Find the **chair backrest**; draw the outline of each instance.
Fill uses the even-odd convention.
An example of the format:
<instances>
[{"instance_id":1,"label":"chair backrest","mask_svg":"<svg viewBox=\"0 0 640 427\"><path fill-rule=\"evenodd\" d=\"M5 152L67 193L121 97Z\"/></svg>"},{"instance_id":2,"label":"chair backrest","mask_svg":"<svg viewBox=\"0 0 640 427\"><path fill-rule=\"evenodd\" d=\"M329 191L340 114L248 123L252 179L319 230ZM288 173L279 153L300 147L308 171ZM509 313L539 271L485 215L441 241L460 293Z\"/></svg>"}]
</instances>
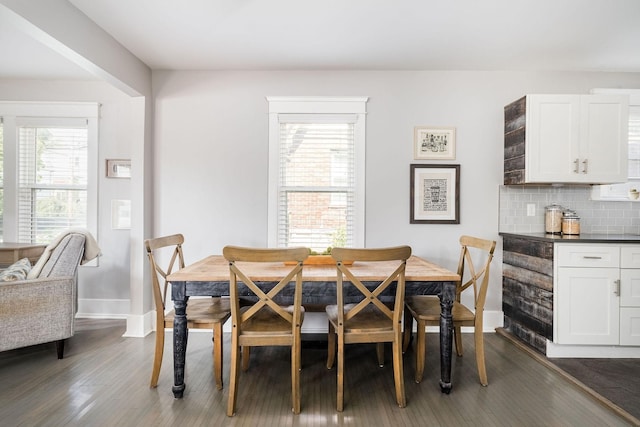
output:
<instances>
[{"instance_id":1,"label":"chair backrest","mask_svg":"<svg viewBox=\"0 0 640 427\"><path fill-rule=\"evenodd\" d=\"M457 288L456 300L460 303L460 294L469 287L473 287L475 312L477 315L483 311L487 292L490 274L490 266L495 248L497 242L493 241L464 235L460 237L461 250L458 268L458 273L462 279ZM475 261L472 256L472 249L477 249L479 253L474 253ZM481 258L483 262L479 262L478 258Z\"/></svg>"},{"instance_id":2,"label":"chair backrest","mask_svg":"<svg viewBox=\"0 0 640 427\"><path fill-rule=\"evenodd\" d=\"M167 291L168 287L167 276L173 272L174 268L179 269L184 268L185 264L182 246L184 242L184 238L182 234L175 234L173 235L150 239L145 240L145 246L151 267L153 291L155 306L158 319L163 318L166 305ZM157 251L171 247L171 256L166 268L161 267L156 260Z\"/></svg>"},{"instance_id":3,"label":"chair backrest","mask_svg":"<svg viewBox=\"0 0 640 427\"><path fill-rule=\"evenodd\" d=\"M397 247L360 249L354 248L333 248L331 254L337 264L337 289L338 325L343 326L346 321L354 317L367 307L374 306L395 324L399 325L404 304L406 260L411 256L411 246L398 246ZM382 273L382 278L373 292L357 277L353 273L345 261L357 262L384 262L388 264L386 268L375 269ZM351 283L363 296L362 300L344 313L344 280ZM392 311L380 298L381 294L395 282L396 284L394 306Z\"/></svg>"},{"instance_id":4,"label":"chair backrest","mask_svg":"<svg viewBox=\"0 0 640 427\"><path fill-rule=\"evenodd\" d=\"M225 246L222 254L229 263L230 271L230 292L232 323L232 328L240 334L242 330L242 324L250 319L267 306L285 320L291 324L293 333L295 328L301 326L302 277L303 261L309 256L309 249L300 247L296 248L252 248L233 246ZM243 263L281 263L284 267L286 262L295 261L294 265L286 269L278 283L265 292L251 277L252 273L248 264ZM279 305L276 301L279 293L293 280L295 280L293 311L289 311ZM239 299L240 295L239 288L241 282L258 300L251 306L240 311Z\"/></svg>"}]
</instances>

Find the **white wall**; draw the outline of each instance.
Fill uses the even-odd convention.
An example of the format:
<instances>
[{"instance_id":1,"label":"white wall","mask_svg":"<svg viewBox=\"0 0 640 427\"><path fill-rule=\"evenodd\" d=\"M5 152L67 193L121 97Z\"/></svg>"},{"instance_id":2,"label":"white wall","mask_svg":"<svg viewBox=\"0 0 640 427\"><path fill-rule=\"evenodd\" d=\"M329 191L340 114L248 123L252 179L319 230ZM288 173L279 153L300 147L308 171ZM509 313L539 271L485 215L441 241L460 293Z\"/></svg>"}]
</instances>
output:
<instances>
[{"instance_id":1,"label":"white wall","mask_svg":"<svg viewBox=\"0 0 640 427\"><path fill-rule=\"evenodd\" d=\"M155 103L154 180L154 234L159 235L177 232L184 233L187 262L193 262L209 254L219 254L225 244L266 245L268 120L265 96L326 95L370 97L367 107L366 196L366 246L378 246L404 243L412 245L414 253L454 270L458 257L458 238L462 233L498 240L498 246L486 308L488 329L501 323L501 241L498 235L498 191L503 171L503 106L527 93L586 93L594 87L640 88L640 74L503 72L398 72L392 71L370 72L153 72L153 87ZM456 126L457 149L455 161L433 162L461 164L461 223L457 225L421 225L409 223L409 164L418 162L413 159L413 129L415 125Z\"/></svg>"},{"instance_id":2,"label":"white wall","mask_svg":"<svg viewBox=\"0 0 640 427\"><path fill-rule=\"evenodd\" d=\"M74 81L0 80L0 93L3 101L88 101L100 103L98 164L93 165L93 172L97 173L99 193L98 204L98 226L97 239L103 254L99 259L97 267L83 266L79 268L79 315L97 317L124 317L129 314L129 275L130 267L129 230L111 230L111 199L130 199L130 179L105 179L105 158L130 158L131 148L131 98L108 84L98 81Z\"/></svg>"}]
</instances>

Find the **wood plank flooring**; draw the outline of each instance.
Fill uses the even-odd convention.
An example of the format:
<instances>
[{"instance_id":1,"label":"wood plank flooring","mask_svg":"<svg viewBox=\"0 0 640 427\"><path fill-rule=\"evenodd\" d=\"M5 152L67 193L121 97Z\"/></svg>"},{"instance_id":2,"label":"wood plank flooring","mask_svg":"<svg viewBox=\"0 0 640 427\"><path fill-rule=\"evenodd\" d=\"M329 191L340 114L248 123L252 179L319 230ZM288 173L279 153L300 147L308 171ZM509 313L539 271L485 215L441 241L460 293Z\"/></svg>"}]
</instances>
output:
<instances>
[{"instance_id":1,"label":"wood plank flooring","mask_svg":"<svg viewBox=\"0 0 640 427\"><path fill-rule=\"evenodd\" d=\"M225 336L224 390L216 390L211 367L211 335L205 332L190 332L187 354L186 379L187 388L183 399L174 399L171 389L173 383L171 331L167 335L164 361L157 390L148 388L154 345L154 334L144 338L124 338L125 321L78 319L76 335L67 342L64 360L57 360L54 343L0 353L0 426L11 426L304 426L626 426L631 424L497 334L487 334L485 339L489 387L482 387L478 382L471 334L464 334L465 357L453 359L453 390L450 395L441 394L439 387L438 335L429 335L425 379L420 385L413 382L414 356L411 348L405 356L406 409L397 408L394 400L393 373L389 350L386 355L387 363L382 369L377 366L374 346L352 345L347 348L345 375L345 411L339 414L335 409L335 370L328 371L325 366L326 349L323 343L307 340L302 348L302 413L297 416L291 413L290 402L289 355L286 348L257 348L253 350L249 372L241 373L236 417L228 418L225 414L228 389L229 335Z\"/></svg>"}]
</instances>

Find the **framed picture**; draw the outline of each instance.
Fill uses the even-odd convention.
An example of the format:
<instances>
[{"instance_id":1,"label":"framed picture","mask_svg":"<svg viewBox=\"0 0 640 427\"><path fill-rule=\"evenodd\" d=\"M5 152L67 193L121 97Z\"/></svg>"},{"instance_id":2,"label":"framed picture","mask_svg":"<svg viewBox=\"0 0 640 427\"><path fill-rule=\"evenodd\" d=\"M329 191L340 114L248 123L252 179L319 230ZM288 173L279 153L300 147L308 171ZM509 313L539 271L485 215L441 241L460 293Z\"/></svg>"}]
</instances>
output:
<instances>
[{"instance_id":1,"label":"framed picture","mask_svg":"<svg viewBox=\"0 0 640 427\"><path fill-rule=\"evenodd\" d=\"M131 178L131 160L127 159L106 159L106 177L111 178Z\"/></svg>"},{"instance_id":2,"label":"framed picture","mask_svg":"<svg viewBox=\"0 0 640 427\"><path fill-rule=\"evenodd\" d=\"M460 170L460 165L432 165L410 164L410 224L417 224L459 224L460 201L460 186L459 182Z\"/></svg>"},{"instance_id":3,"label":"framed picture","mask_svg":"<svg viewBox=\"0 0 640 427\"><path fill-rule=\"evenodd\" d=\"M414 158L417 160L451 160L455 159L455 128L447 127L442 128L438 127L414 127Z\"/></svg>"}]
</instances>

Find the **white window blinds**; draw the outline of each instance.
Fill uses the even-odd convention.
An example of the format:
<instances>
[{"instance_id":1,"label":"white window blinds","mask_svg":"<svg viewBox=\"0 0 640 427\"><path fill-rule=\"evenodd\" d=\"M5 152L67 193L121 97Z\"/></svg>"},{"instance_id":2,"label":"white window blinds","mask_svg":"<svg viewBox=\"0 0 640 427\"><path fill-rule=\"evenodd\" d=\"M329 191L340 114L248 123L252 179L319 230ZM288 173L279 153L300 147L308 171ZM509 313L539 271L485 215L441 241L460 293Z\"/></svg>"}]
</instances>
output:
<instances>
[{"instance_id":1,"label":"white window blinds","mask_svg":"<svg viewBox=\"0 0 640 427\"><path fill-rule=\"evenodd\" d=\"M87 228L88 150L88 134L87 121L79 119L40 120L18 120L17 125L19 143L18 214L18 237L21 242L49 242L64 228Z\"/></svg>"},{"instance_id":2,"label":"white window blinds","mask_svg":"<svg viewBox=\"0 0 640 427\"><path fill-rule=\"evenodd\" d=\"M355 170L354 163L355 152L354 131L355 116L329 116L297 117L293 115L282 115L280 119L280 158L278 208L278 246L305 246L319 252L334 246L354 246L354 237Z\"/></svg>"},{"instance_id":3,"label":"white window blinds","mask_svg":"<svg viewBox=\"0 0 640 427\"><path fill-rule=\"evenodd\" d=\"M269 166L268 245L280 247L303 246L322 253L330 246L364 247L365 147L366 107L367 97L268 97L269 107Z\"/></svg>"}]
</instances>

